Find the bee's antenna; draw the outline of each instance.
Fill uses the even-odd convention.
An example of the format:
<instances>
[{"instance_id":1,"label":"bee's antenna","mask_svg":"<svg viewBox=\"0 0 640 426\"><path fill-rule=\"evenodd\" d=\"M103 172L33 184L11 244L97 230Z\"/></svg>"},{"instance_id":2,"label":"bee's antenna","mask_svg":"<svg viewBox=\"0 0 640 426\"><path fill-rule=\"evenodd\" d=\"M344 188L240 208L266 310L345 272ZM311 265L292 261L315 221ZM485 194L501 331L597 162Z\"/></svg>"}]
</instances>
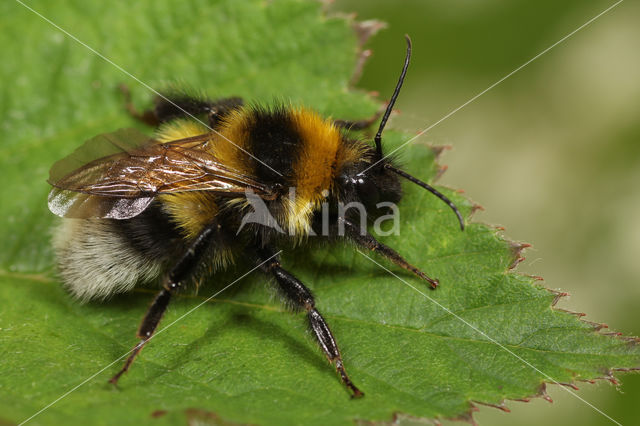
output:
<instances>
[{"instance_id":1,"label":"bee's antenna","mask_svg":"<svg viewBox=\"0 0 640 426\"><path fill-rule=\"evenodd\" d=\"M379 159L383 158L381 139L382 133L398 96L404 80L410 61L412 44L409 36L405 34L405 38L407 42L407 48L406 55L402 71L394 91L382 119L376 135L374 139L376 147L376 152Z\"/></svg>"},{"instance_id":2,"label":"bee's antenna","mask_svg":"<svg viewBox=\"0 0 640 426\"><path fill-rule=\"evenodd\" d=\"M442 194L434 188L428 184L399 169L394 167L387 163L384 167L390 170L412 182L426 189L443 201L453 210L457 217L460 225L461 230L464 230L464 221L461 214L455 204Z\"/></svg>"}]
</instances>

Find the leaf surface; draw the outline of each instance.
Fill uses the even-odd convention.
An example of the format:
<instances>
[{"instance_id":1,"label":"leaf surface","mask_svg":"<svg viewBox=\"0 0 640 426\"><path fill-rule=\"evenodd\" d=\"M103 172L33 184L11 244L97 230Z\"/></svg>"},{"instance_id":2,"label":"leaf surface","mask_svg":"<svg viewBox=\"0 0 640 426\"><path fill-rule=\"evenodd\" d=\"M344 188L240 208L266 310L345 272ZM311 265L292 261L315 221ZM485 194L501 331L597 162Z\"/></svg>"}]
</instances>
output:
<instances>
[{"instance_id":1,"label":"leaf surface","mask_svg":"<svg viewBox=\"0 0 640 426\"><path fill-rule=\"evenodd\" d=\"M242 264L211 279L198 295L182 295L171 306L161 326L175 323L154 338L116 389L105 382L121 366L118 360L136 341L134 334L154 292L141 289L107 302L79 305L66 294L56 278L48 231L57 219L46 208L48 167L89 137L133 124L123 109L116 88L121 81L131 85L138 106L149 106L151 93L17 3L5 2L0 7L5 20L0 35L7 59L0 67L2 86L3 139L0 158L2 206L0 268L0 421L22 422L82 382L81 386L32 419L33 424L144 424L182 424L191 421L267 424L346 424L358 420L390 420L396 413L425 418L468 417L474 401L490 404L541 394L545 381L571 382L608 376L612 369L640 366L640 351L635 340L616 338L598 332L599 326L578 320L576 316L552 308L559 295L509 270L518 260L522 246L507 241L491 226L472 223L461 233L449 208L427 192L409 185L402 203L400 235L382 239L442 283L436 291L376 256L366 253L399 277L395 277L349 246L309 246L300 250L284 249L283 264L314 290L318 305L339 341L348 373L367 396L352 400L306 330L304 316L287 313L259 274L251 274L191 313L198 303L243 275L251 266ZM175 79L203 89L213 97L239 95L251 101L293 100L340 119L369 117L379 106L369 95L346 89L357 62L358 40L348 19L324 16L317 3L287 0L273 2L223 1L104 3L69 2L64 8L40 0L29 5L153 88ZM439 173L435 151L417 143L403 150L404 169L428 181ZM456 192L441 187L468 218L475 206ZM387 149L400 145L408 136L389 131L384 135Z\"/></svg>"}]
</instances>

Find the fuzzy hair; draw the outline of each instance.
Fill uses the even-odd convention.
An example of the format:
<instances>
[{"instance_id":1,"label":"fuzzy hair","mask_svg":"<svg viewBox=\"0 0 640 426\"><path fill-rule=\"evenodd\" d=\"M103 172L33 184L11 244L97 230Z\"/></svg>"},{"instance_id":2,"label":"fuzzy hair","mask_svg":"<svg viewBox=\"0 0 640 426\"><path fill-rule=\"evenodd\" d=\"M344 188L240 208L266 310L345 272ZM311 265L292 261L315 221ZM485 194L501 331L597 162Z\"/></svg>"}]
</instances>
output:
<instances>
[{"instance_id":1,"label":"fuzzy hair","mask_svg":"<svg viewBox=\"0 0 640 426\"><path fill-rule=\"evenodd\" d=\"M162 263L143 257L132 248L114 228L110 221L85 219L65 219L54 231L53 244L58 260L59 271L67 289L83 303L94 299L105 299L115 294L130 291L137 283L154 280L162 273Z\"/></svg>"}]
</instances>

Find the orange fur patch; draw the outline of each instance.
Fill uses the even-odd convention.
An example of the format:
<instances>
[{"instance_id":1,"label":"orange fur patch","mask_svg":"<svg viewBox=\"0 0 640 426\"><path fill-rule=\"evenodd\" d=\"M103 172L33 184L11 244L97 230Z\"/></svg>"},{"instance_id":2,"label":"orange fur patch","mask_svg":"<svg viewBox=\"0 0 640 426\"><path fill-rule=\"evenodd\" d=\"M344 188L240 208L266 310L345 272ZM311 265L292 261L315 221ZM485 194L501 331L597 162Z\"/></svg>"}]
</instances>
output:
<instances>
[{"instance_id":1,"label":"orange fur patch","mask_svg":"<svg viewBox=\"0 0 640 426\"><path fill-rule=\"evenodd\" d=\"M184 236L189 239L194 238L203 230L206 225L210 224L218 212L218 207L214 195L205 191L196 191L167 194L161 194L157 198L181 230Z\"/></svg>"},{"instance_id":2,"label":"orange fur patch","mask_svg":"<svg viewBox=\"0 0 640 426\"><path fill-rule=\"evenodd\" d=\"M307 235L310 229L310 220L313 213L320 205L327 195L334 190L334 182L337 174L344 164L357 158L357 153L345 145L339 130L332 121L322 118L319 114L300 108L291 110L291 116L295 126L303 141L302 148L294 165L296 188L296 200L288 200L289 206L287 220L290 232L302 236Z\"/></svg>"},{"instance_id":3,"label":"orange fur patch","mask_svg":"<svg viewBox=\"0 0 640 426\"><path fill-rule=\"evenodd\" d=\"M177 119L163 124L156 130L155 139L162 143L165 143L177 140L199 135L209 132L209 129L204 125L196 121L189 119Z\"/></svg>"},{"instance_id":4,"label":"orange fur patch","mask_svg":"<svg viewBox=\"0 0 640 426\"><path fill-rule=\"evenodd\" d=\"M320 117L317 113L300 109L294 109L291 114L295 126L303 141L301 150L294 166L297 196L303 200L314 204L323 198L321 194L323 190L331 190L337 160L337 155L342 141L340 133L333 123Z\"/></svg>"}]
</instances>

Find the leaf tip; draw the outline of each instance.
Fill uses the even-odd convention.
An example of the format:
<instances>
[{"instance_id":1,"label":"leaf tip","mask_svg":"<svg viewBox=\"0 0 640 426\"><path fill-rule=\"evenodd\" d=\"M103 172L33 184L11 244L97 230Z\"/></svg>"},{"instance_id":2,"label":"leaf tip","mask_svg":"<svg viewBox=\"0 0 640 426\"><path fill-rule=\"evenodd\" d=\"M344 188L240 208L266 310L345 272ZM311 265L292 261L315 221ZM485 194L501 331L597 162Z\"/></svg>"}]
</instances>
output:
<instances>
[{"instance_id":1,"label":"leaf tip","mask_svg":"<svg viewBox=\"0 0 640 426\"><path fill-rule=\"evenodd\" d=\"M354 21L357 15L354 13L346 16L347 19L353 21L352 26L358 40L358 44L356 60L356 64L352 74L349 80L349 86L352 87L358 82L363 72L364 66L373 53L371 49L364 49L364 46L369 39L379 31L387 27L387 23L376 20Z\"/></svg>"},{"instance_id":2,"label":"leaf tip","mask_svg":"<svg viewBox=\"0 0 640 426\"><path fill-rule=\"evenodd\" d=\"M561 382L557 382L558 385L561 385L572 389L576 391L580 390L579 389L579 387L572 383Z\"/></svg>"},{"instance_id":3,"label":"leaf tip","mask_svg":"<svg viewBox=\"0 0 640 426\"><path fill-rule=\"evenodd\" d=\"M428 145L434 155L434 161L438 161L442 155L445 150L451 150L453 146L449 145L430 145L431 144Z\"/></svg>"},{"instance_id":4,"label":"leaf tip","mask_svg":"<svg viewBox=\"0 0 640 426\"><path fill-rule=\"evenodd\" d=\"M504 400L497 404L488 403L475 400L472 402L479 404L490 407L500 410L504 412L510 413L511 411L505 404Z\"/></svg>"}]
</instances>

